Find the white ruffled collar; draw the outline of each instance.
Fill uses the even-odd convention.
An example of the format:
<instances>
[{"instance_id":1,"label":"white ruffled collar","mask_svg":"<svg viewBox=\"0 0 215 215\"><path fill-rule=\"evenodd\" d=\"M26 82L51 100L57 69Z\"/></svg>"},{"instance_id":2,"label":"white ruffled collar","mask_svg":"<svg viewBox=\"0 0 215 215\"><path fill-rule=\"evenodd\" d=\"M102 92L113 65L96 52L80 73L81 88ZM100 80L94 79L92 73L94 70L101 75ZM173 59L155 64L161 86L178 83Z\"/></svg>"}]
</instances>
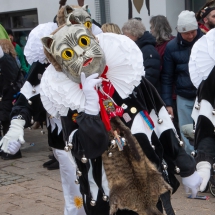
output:
<instances>
[{"instance_id":1,"label":"white ruffled collar","mask_svg":"<svg viewBox=\"0 0 215 215\"><path fill-rule=\"evenodd\" d=\"M106 74L106 76L110 81L122 99L127 98L132 92L135 86L137 86L140 84L141 78L145 74L143 64L143 60L142 53L133 41L126 37L126 36L109 33L104 33L97 35L100 45L104 52L106 57L106 63L108 67L108 71ZM65 117L68 113L69 109L73 110L77 110L79 112L84 111L85 101L85 97L83 92L80 88L79 84L72 82L65 74L61 72L57 72L51 64L47 69L43 75L41 82L41 99L45 108L52 116L57 117L60 115Z\"/></svg>"},{"instance_id":2,"label":"white ruffled collar","mask_svg":"<svg viewBox=\"0 0 215 215\"><path fill-rule=\"evenodd\" d=\"M192 49L191 56L190 54L189 69L190 77L193 84L196 88L198 88L202 81L207 79L212 70L215 65L215 29L212 29L205 35L200 38L194 45Z\"/></svg>"}]
</instances>

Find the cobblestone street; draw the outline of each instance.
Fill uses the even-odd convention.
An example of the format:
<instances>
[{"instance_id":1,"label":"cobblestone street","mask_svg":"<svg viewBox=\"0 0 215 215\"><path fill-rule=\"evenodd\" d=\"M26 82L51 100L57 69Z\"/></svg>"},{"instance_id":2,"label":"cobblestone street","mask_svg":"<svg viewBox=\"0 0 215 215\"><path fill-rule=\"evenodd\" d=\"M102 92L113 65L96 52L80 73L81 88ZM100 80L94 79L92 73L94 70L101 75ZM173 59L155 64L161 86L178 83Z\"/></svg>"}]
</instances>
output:
<instances>
[{"instance_id":1,"label":"cobblestone street","mask_svg":"<svg viewBox=\"0 0 215 215\"><path fill-rule=\"evenodd\" d=\"M59 170L48 171L41 165L48 160L48 156L50 153L47 143L47 134L41 135L40 129L28 131L26 128L25 133L25 137L26 143L22 152L23 158L9 161L0 160L0 215L63 215L63 208L64 202L60 179ZM215 215L215 198L209 193L203 194L211 197L210 199L205 201L201 200L196 200L186 199L182 185L179 189L172 197L173 206L177 215Z\"/></svg>"}]
</instances>

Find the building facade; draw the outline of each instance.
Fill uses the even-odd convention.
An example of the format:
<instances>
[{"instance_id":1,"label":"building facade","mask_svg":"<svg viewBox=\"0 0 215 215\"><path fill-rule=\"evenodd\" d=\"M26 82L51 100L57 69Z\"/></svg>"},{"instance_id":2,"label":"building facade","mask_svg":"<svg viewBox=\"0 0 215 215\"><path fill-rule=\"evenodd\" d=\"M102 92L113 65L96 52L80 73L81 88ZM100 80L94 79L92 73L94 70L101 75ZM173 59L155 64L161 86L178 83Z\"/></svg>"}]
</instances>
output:
<instances>
[{"instance_id":1,"label":"building facade","mask_svg":"<svg viewBox=\"0 0 215 215\"><path fill-rule=\"evenodd\" d=\"M121 28L123 24L130 17L141 17L145 25L147 30L149 30L149 21L151 16L158 15L165 15L168 19L175 33L175 29L177 21L178 14L183 10L187 9L196 11L208 0L144 0L146 1L140 0L85 0L85 4L88 4L92 17L97 21L102 24L106 22L112 22L118 24ZM29 33L34 27L40 23L44 23L52 21L58 10L59 6L59 0L12 0L0 0L0 23L6 28L11 28L15 35L16 39L23 47ZM77 0L67 0L67 4L73 5L71 4L77 5ZM144 2L142 6L141 7L141 2ZM149 2L149 5L146 3ZM136 2L134 5L134 1Z\"/></svg>"}]
</instances>

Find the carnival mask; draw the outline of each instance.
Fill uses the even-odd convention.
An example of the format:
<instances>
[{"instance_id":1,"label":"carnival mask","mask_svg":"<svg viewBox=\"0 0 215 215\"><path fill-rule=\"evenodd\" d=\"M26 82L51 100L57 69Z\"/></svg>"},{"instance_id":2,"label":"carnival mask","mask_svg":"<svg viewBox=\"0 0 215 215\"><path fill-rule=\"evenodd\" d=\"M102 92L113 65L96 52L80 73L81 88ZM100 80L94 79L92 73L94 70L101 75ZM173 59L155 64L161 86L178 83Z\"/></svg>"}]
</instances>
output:
<instances>
[{"instance_id":1,"label":"carnival mask","mask_svg":"<svg viewBox=\"0 0 215 215\"><path fill-rule=\"evenodd\" d=\"M84 24L87 28L91 29L92 25L92 21L91 16L88 12L88 5L84 5L83 7L73 6L66 5L66 6L60 9L57 16L57 21L59 26L65 24L69 17L71 24ZM70 15L73 14L73 16Z\"/></svg>"},{"instance_id":2,"label":"carnival mask","mask_svg":"<svg viewBox=\"0 0 215 215\"><path fill-rule=\"evenodd\" d=\"M42 42L46 50L47 50L60 66L63 72L73 81L77 83L81 83L80 76L81 72L85 73L87 77L92 74L97 73L101 74L103 71L106 65L104 53L103 52L95 38L87 28L82 25L78 24L73 25L69 22L69 18L68 16L67 24L61 28L59 28L57 32L53 35L46 37L42 38Z\"/></svg>"}]
</instances>

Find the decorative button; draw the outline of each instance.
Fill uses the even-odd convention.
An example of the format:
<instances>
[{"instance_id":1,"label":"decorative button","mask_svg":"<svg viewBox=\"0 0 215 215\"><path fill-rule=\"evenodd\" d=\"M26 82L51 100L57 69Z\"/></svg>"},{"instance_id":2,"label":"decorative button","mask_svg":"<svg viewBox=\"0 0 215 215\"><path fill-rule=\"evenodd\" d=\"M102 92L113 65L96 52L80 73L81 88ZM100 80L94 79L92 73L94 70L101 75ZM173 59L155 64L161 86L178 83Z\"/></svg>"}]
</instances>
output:
<instances>
[{"instance_id":1,"label":"decorative button","mask_svg":"<svg viewBox=\"0 0 215 215\"><path fill-rule=\"evenodd\" d=\"M138 110L134 107L133 106L130 110L131 113L135 114L137 111Z\"/></svg>"}]
</instances>

